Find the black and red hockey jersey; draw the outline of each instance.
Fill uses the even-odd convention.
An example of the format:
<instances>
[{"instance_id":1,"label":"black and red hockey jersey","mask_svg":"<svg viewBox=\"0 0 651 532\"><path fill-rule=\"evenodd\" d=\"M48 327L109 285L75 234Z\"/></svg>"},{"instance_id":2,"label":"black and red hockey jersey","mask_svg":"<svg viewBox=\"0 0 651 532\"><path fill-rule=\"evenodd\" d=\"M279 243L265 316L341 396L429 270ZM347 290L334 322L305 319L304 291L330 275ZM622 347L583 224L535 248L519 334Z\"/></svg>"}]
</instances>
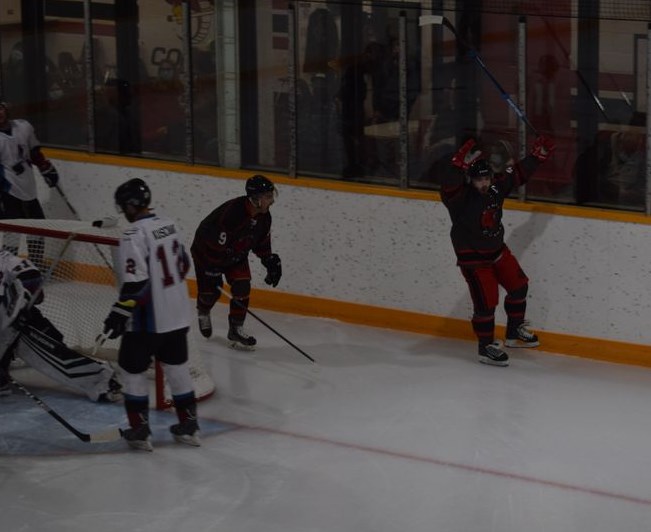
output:
<instances>
[{"instance_id":1,"label":"black and red hockey jersey","mask_svg":"<svg viewBox=\"0 0 651 532\"><path fill-rule=\"evenodd\" d=\"M521 160L518 164L494 175L492 184L487 194L482 194L468 181L464 172L457 167L451 166L450 171L442 180L441 197L450 214L452 222L451 237L458 264L468 266L489 263L498 258L504 245L504 228L502 224L503 204L505 199L515 187L525 184L540 163L536 158L530 155Z\"/></svg>"},{"instance_id":2,"label":"black and red hockey jersey","mask_svg":"<svg viewBox=\"0 0 651 532\"><path fill-rule=\"evenodd\" d=\"M245 260L251 251L261 258L271 255L271 246L270 233L272 219L270 213L264 213L253 216L247 196L241 196L228 201L218 207L207 216L200 224L196 231L191 249L194 260L201 263L203 269L226 269Z\"/></svg>"}]
</instances>

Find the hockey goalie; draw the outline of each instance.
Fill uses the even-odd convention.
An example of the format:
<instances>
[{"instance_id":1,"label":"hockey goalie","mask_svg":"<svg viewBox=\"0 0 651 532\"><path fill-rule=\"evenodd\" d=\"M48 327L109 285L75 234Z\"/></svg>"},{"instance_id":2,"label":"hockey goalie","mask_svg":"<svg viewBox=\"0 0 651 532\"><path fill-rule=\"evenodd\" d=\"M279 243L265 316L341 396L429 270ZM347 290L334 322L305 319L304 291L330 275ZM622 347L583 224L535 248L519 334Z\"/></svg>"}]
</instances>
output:
<instances>
[{"instance_id":1,"label":"hockey goalie","mask_svg":"<svg viewBox=\"0 0 651 532\"><path fill-rule=\"evenodd\" d=\"M15 356L42 374L63 385L83 393L92 401L103 402L113 402L121 399L121 387L115 376L115 372L108 363L90 358L76 352L65 345L63 335L40 311L37 306L46 296L42 288L43 278L40 271L30 260L21 258L6 250L0 250L0 396L11 394L9 371L10 364Z\"/></svg>"}]
</instances>

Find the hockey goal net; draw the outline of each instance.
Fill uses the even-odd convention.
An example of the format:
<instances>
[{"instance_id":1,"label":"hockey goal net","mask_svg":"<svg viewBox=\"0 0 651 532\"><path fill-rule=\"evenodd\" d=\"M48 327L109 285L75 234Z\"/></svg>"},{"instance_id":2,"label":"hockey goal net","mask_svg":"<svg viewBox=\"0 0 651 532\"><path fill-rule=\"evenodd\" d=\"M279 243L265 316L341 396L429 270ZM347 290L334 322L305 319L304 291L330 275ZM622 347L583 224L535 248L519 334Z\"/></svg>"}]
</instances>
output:
<instances>
[{"instance_id":1,"label":"hockey goal net","mask_svg":"<svg viewBox=\"0 0 651 532\"><path fill-rule=\"evenodd\" d=\"M39 310L64 334L64 342L70 347L86 355L108 360L116 364L119 340L107 340L100 349L96 349L96 340L103 328L103 322L117 297L119 281L115 274L114 259L121 234L124 229L119 227L103 228L94 227L91 222L68 220L43 220L21 219L17 220L0 220L0 234L3 249L7 249L34 262L46 276L43 302L39 304ZM191 332L188 336L189 364L197 398L205 399L214 393L214 383L204 364ZM150 372L153 379L152 393L156 407L160 409L170 406L171 396L159 366L155 365ZM55 269L50 272L50 265L59 257Z\"/></svg>"}]
</instances>

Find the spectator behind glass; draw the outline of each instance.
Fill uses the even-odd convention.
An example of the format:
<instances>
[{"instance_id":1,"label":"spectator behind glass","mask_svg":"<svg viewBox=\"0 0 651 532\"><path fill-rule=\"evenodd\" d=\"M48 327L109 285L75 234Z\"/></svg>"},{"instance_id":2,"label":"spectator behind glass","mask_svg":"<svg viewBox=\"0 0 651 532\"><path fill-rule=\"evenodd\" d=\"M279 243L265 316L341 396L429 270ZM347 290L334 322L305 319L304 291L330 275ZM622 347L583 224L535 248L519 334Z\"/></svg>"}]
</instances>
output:
<instances>
[{"instance_id":1,"label":"spectator behind glass","mask_svg":"<svg viewBox=\"0 0 651 532\"><path fill-rule=\"evenodd\" d=\"M183 133L185 116L180 101L182 94L182 84L179 79L177 67L170 60L163 60L158 64L158 76L143 87L141 100L142 138L142 150L146 152L152 152L160 154L182 154L184 150L184 138Z\"/></svg>"},{"instance_id":2,"label":"spectator behind glass","mask_svg":"<svg viewBox=\"0 0 651 532\"><path fill-rule=\"evenodd\" d=\"M645 174L646 158L645 148L646 124L646 114L637 111L632 117L628 125L598 132L592 145L578 158L575 170L577 174L577 199L579 203L594 203L627 207L639 210L645 206L646 178Z\"/></svg>"},{"instance_id":3,"label":"spectator behind glass","mask_svg":"<svg viewBox=\"0 0 651 532\"><path fill-rule=\"evenodd\" d=\"M364 128L367 118L364 107L368 89L366 77L371 75L379 66L383 53L384 47L376 42L370 42L365 48L363 54L346 67L342 76L341 85L336 97L336 102L341 114L342 136L347 164L342 173L343 178L362 177L365 172L364 166L367 160L364 132Z\"/></svg>"}]
</instances>

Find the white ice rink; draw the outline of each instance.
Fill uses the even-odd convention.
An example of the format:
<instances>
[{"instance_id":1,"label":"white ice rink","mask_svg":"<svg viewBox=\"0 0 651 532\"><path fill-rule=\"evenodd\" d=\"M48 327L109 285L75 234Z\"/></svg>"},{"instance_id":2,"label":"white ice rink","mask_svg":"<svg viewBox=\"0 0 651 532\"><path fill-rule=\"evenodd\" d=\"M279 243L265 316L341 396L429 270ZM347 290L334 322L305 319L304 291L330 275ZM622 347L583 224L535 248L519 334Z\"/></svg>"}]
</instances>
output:
<instances>
[{"instance_id":1,"label":"white ice rink","mask_svg":"<svg viewBox=\"0 0 651 532\"><path fill-rule=\"evenodd\" d=\"M558 356L533 350L513 350L510 368L487 367L476 362L474 343L348 325L332 321L257 311L259 315L318 361L314 365L250 317L246 328L257 336L260 348L254 353L231 351L221 338L197 339L220 394L200 405L203 447L191 448L172 443L166 428L175 421L170 413L152 413L155 452L130 451L122 442L93 445L78 441L30 399L18 393L0 400L0 522L2 531L73 532L135 531L162 532L649 532L651 528L651 370ZM34 379L29 370L18 370L14 373L78 428L90 432L126 424L122 405L96 405ZM218 335L225 333L225 306L219 304L212 317Z\"/></svg>"}]
</instances>

